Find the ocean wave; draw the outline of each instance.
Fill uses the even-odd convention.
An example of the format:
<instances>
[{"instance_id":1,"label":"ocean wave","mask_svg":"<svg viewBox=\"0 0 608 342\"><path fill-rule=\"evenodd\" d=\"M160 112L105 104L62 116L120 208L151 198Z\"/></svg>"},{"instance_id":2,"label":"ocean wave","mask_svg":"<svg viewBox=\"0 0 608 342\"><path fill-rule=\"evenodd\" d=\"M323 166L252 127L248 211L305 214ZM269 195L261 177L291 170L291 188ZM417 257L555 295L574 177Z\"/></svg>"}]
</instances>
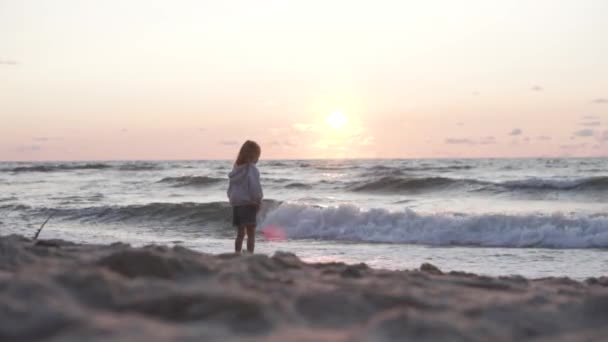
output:
<instances>
[{"instance_id":1,"label":"ocean wave","mask_svg":"<svg viewBox=\"0 0 608 342\"><path fill-rule=\"evenodd\" d=\"M92 193L94 194L71 195L53 195L48 197L49 199L57 201L58 204L63 205L69 205L83 203L98 202L102 201L105 197L102 193Z\"/></svg>"},{"instance_id":2,"label":"ocean wave","mask_svg":"<svg viewBox=\"0 0 608 342\"><path fill-rule=\"evenodd\" d=\"M144 162L130 162L128 163L115 164L99 163L65 163L57 164L43 163L30 165L18 166L0 169L3 172L21 173L34 172L57 172L66 171L89 170L98 170L115 169L121 171L140 171L161 170L165 167L158 163Z\"/></svg>"},{"instance_id":3,"label":"ocean wave","mask_svg":"<svg viewBox=\"0 0 608 342\"><path fill-rule=\"evenodd\" d=\"M442 166L423 164L425 165L413 166L395 166L377 165L367 168L367 170L372 172L377 171L381 173L388 171L391 172L398 172L396 171L405 172L410 172L433 171L448 171L469 170L474 168L474 166L468 165L452 165Z\"/></svg>"},{"instance_id":4,"label":"ocean wave","mask_svg":"<svg viewBox=\"0 0 608 342\"><path fill-rule=\"evenodd\" d=\"M30 209L35 214L44 214L53 213L55 217L70 221L77 221L87 223L135 223L139 222L148 224L151 222L169 224L182 226L191 226L194 230L198 227L212 223L216 224L219 222L228 221L231 217L231 206L226 202L220 202L200 203L186 202L184 203L153 203L138 205L114 206L99 206L80 208L46 208Z\"/></svg>"},{"instance_id":5,"label":"ocean wave","mask_svg":"<svg viewBox=\"0 0 608 342\"><path fill-rule=\"evenodd\" d=\"M10 211L8 212L14 211L18 211L27 210L31 208L30 206L24 204L20 204L19 203L15 204L10 204L0 205L0 210L5 211Z\"/></svg>"},{"instance_id":6,"label":"ocean wave","mask_svg":"<svg viewBox=\"0 0 608 342\"><path fill-rule=\"evenodd\" d=\"M55 172L62 171L85 170L99 170L112 168L112 166L108 164L100 163L92 163L76 164L72 163L60 164L49 164L45 163L36 165L20 166L11 168L7 168L0 170L6 172L20 173L29 172Z\"/></svg>"},{"instance_id":7,"label":"ocean wave","mask_svg":"<svg viewBox=\"0 0 608 342\"><path fill-rule=\"evenodd\" d=\"M510 189L526 189L549 190L608 190L608 177L604 176L600 176L598 177L587 177L578 179L564 180L533 178L522 180L509 181L495 184Z\"/></svg>"},{"instance_id":8,"label":"ocean wave","mask_svg":"<svg viewBox=\"0 0 608 342\"><path fill-rule=\"evenodd\" d=\"M307 184L296 182L292 183L290 183L286 185L285 184L285 188L292 189L312 189L313 187L312 185L308 184Z\"/></svg>"},{"instance_id":9,"label":"ocean wave","mask_svg":"<svg viewBox=\"0 0 608 342\"><path fill-rule=\"evenodd\" d=\"M344 165L338 164L340 165L313 165L314 169L321 171L341 171L359 169L360 167L361 166L351 165Z\"/></svg>"},{"instance_id":10,"label":"ocean wave","mask_svg":"<svg viewBox=\"0 0 608 342\"><path fill-rule=\"evenodd\" d=\"M373 167L368 168L359 175L359 177L370 177L374 178L385 177L403 177L424 174L428 172L430 177L440 178L438 177L446 178L432 173L438 173L467 170L474 168L468 165L444 166L434 166L432 167L428 166L394 167L378 165ZM423 175L418 177L424 177Z\"/></svg>"},{"instance_id":11,"label":"ocean wave","mask_svg":"<svg viewBox=\"0 0 608 342\"><path fill-rule=\"evenodd\" d=\"M105 205L79 208L35 208L24 205L8 205L0 206L0 209L15 211L20 210L32 215L45 216L52 213L54 217L69 221L98 224L118 223L154 225L158 226L160 224L170 229L175 228L192 230L196 231L202 227L209 227L220 230L230 225L232 217L232 208L228 202L211 202L203 203L187 202L177 203L158 202L138 205L110 206ZM277 207L281 202L270 200L264 200L260 213L261 218L265 217L267 212Z\"/></svg>"},{"instance_id":12,"label":"ocean wave","mask_svg":"<svg viewBox=\"0 0 608 342\"><path fill-rule=\"evenodd\" d=\"M501 182L492 182L474 179L463 179L444 177L414 177L394 175L389 175L381 177L377 177L371 180L352 182L347 186L349 190L357 192L373 192L396 193L429 191L453 189L462 189L474 191L506 192L523 190L526 191L532 190L543 191L604 191L608 190L608 177L604 176L594 177L587 177L576 179L567 179L559 180L553 179L533 178Z\"/></svg>"},{"instance_id":13,"label":"ocean wave","mask_svg":"<svg viewBox=\"0 0 608 342\"><path fill-rule=\"evenodd\" d=\"M174 186L183 187L191 186L196 187L206 186L216 184L222 182L227 182L227 179L211 177L207 176L182 176L178 177L168 177L164 178L159 181L161 183L170 183L174 185Z\"/></svg>"},{"instance_id":14,"label":"ocean wave","mask_svg":"<svg viewBox=\"0 0 608 342\"><path fill-rule=\"evenodd\" d=\"M349 187L351 191L360 192L387 192L392 193L428 191L438 189L444 190L448 187L461 186L483 185L488 183L482 181L463 179L455 179L443 177L404 177L387 176L369 181L363 181L351 183Z\"/></svg>"},{"instance_id":15,"label":"ocean wave","mask_svg":"<svg viewBox=\"0 0 608 342\"><path fill-rule=\"evenodd\" d=\"M268 162L263 162L262 166L279 167L288 167L293 166L286 163L287 162L275 161L266 161Z\"/></svg>"},{"instance_id":16,"label":"ocean wave","mask_svg":"<svg viewBox=\"0 0 608 342\"><path fill-rule=\"evenodd\" d=\"M121 171L142 171L161 170L165 167L159 163L147 162L129 162L120 164L108 163L65 163L57 164L43 163L30 165L18 166L0 169L0 171L5 172L21 173L30 172L56 172L65 171L88 170L96 170L115 169Z\"/></svg>"},{"instance_id":17,"label":"ocean wave","mask_svg":"<svg viewBox=\"0 0 608 342\"><path fill-rule=\"evenodd\" d=\"M362 172L359 177L366 178L372 178L377 179L381 177L390 177L388 176L396 177L405 176L408 171L401 168L396 168L387 167L383 168L378 168L373 170Z\"/></svg>"},{"instance_id":18,"label":"ocean wave","mask_svg":"<svg viewBox=\"0 0 608 342\"><path fill-rule=\"evenodd\" d=\"M268 213L261 227L281 228L289 239L311 239L366 242L421 244L439 246L533 247L560 248L608 248L608 217L604 215L586 215L570 216L558 213L550 215L533 214L525 215L495 214L459 214L455 213L421 214L408 209L398 212L391 212L384 209L374 209L366 211L351 205L323 208L285 203Z\"/></svg>"},{"instance_id":19,"label":"ocean wave","mask_svg":"<svg viewBox=\"0 0 608 342\"><path fill-rule=\"evenodd\" d=\"M118 165L118 170L123 171L146 171L161 170L165 168L163 167L159 163L145 162L128 162L130 163L126 163Z\"/></svg>"}]
</instances>

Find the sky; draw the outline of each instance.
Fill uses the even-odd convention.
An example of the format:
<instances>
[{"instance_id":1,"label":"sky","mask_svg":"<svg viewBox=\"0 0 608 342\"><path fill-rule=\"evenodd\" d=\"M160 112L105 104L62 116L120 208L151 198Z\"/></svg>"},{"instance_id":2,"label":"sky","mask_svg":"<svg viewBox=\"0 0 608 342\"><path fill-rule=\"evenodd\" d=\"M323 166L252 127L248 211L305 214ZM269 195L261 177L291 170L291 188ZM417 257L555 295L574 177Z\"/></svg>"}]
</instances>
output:
<instances>
[{"instance_id":1,"label":"sky","mask_svg":"<svg viewBox=\"0 0 608 342\"><path fill-rule=\"evenodd\" d=\"M586 0L352 1L331 0L319 1L71 0L0 0L0 160L233 159L242 141L253 138L262 145L264 159L333 158L466 158L489 157L573 157L608 156L608 0Z\"/></svg>"}]
</instances>

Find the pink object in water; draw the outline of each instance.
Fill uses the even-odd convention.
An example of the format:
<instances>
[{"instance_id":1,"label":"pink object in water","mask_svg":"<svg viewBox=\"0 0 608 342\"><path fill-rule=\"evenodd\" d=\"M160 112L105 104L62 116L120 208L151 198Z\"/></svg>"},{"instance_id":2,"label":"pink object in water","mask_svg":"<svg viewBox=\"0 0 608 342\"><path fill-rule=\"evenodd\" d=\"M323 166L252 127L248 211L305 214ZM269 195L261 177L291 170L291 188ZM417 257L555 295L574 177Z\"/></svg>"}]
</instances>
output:
<instances>
[{"instance_id":1,"label":"pink object in water","mask_svg":"<svg viewBox=\"0 0 608 342\"><path fill-rule=\"evenodd\" d=\"M270 226L263 227L262 232L266 240L277 241L282 241L286 240L286 235L284 231L281 227L270 225Z\"/></svg>"}]
</instances>

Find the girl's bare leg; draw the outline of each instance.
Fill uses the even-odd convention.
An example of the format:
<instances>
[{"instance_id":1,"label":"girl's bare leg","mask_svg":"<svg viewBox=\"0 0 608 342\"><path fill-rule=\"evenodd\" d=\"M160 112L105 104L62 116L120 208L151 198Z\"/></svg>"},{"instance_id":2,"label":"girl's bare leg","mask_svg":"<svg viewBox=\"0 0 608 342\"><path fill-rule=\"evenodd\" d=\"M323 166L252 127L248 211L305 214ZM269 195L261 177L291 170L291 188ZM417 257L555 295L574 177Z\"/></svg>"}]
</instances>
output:
<instances>
[{"instance_id":1,"label":"girl's bare leg","mask_svg":"<svg viewBox=\"0 0 608 342\"><path fill-rule=\"evenodd\" d=\"M250 254L254 252L255 244L255 234L256 226L254 225L249 225L251 226L246 226L247 232L247 250Z\"/></svg>"},{"instance_id":2,"label":"girl's bare leg","mask_svg":"<svg viewBox=\"0 0 608 342\"><path fill-rule=\"evenodd\" d=\"M245 227L243 226L239 226L241 227L238 227L237 235L235 241L235 251L236 253L240 253L242 249L243 240L245 235Z\"/></svg>"}]
</instances>

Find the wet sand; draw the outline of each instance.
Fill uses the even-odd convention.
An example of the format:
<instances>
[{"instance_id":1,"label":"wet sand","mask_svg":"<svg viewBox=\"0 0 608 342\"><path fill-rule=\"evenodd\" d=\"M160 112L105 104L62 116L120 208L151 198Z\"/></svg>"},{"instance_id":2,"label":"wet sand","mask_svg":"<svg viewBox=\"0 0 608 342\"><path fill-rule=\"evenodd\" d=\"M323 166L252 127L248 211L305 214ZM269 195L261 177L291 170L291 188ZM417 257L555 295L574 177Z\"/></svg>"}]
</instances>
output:
<instances>
[{"instance_id":1,"label":"wet sand","mask_svg":"<svg viewBox=\"0 0 608 342\"><path fill-rule=\"evenodd\" d=\"M567 278L527 279L517 276L496 278L458 272L444 273L428 263L416 270L402 271L374 270L363 264L349 265L338 263L312 264L303 262L292 254L278 252L271 257L263 255L203 254L180 247L151 246L135 248L125 244L99 245L77 244L59 240L31 240L17 235L0 237L0 341L7 341L287 341L563 341L608 341L608 277L591 278L581 283Z\"/></svg>"}]
</instances>

